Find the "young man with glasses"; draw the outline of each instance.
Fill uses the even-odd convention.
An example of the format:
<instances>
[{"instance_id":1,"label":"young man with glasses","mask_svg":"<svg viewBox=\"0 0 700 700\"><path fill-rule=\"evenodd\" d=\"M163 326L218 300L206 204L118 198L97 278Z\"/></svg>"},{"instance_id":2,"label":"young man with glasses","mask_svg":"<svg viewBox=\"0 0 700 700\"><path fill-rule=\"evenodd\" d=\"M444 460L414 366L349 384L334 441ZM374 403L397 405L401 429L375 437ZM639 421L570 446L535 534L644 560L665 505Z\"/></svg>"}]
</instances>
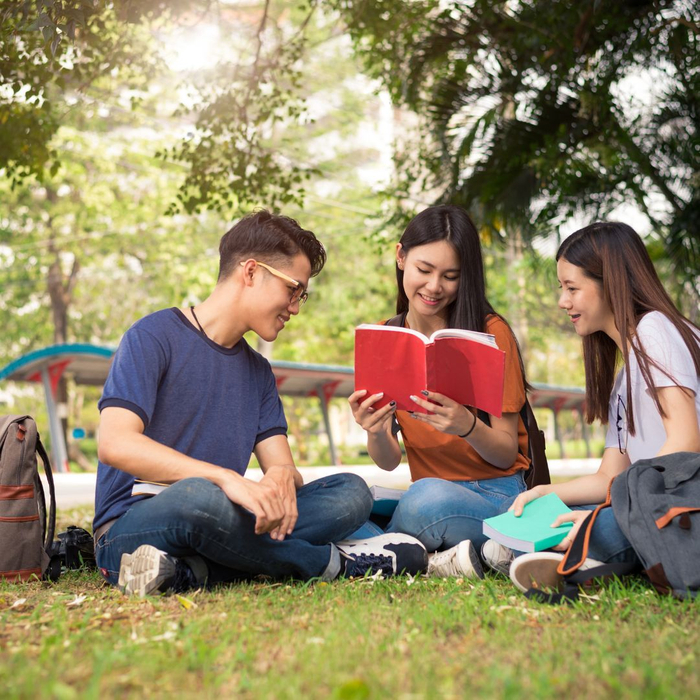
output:
<instances>
[{"instance_id":1,"label":"young man with glasses","mask_svg":"<svg viewBox=\"0 0 700 700\"><path fill-rule=\"evenodd\" d=\"M409 537L388 536L363 542L343 540L367 520L372 500L365 482L352 474L338 474L305 484L294 463L286 436L287 425L270 364L249 346L243 337L250 329L266 341L273 341L308 297L308 280L322 270L326 253L314 234L301 228L294 220L262 211L243 218L221 239L219 278L210 296L196 307L164 309L139 320L122 338L100 401L99 459L94 526L97 562L104 577L125 592L140 595L167 590L178 591L260 575L331 580L338 576L421 571L428 560L421 544ZM136 479L170 485L154 497L137 496ZM265 472L259 483L244 477L252 452Z\"/></svg>"}]
</instances>

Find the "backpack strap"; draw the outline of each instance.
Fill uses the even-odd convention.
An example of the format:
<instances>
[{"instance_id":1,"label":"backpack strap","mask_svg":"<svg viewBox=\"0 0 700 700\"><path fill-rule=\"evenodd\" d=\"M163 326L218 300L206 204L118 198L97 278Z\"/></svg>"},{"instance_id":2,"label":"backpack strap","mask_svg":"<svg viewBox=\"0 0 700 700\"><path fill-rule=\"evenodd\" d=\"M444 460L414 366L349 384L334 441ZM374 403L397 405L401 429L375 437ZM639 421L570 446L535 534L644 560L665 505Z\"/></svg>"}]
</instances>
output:
<instances>
[{"instance_id":1,"label":"backpack strap","mask_svg":"<svg viewBox=\"0 0 700 700\"><path fill-rule=\"evenodd\" d=\"M389 326L400 327L404 328L407 315L407 312L404 312L395 316L386 321L385 321L384 325Z\"/></svg>"},{"instance_id":2,"label":"backpack strap","mask_svg":"<svg viewBox=\"0 0 700 700\"><path fill-rule=\"evenodd\" d=\"M611 505L611 495L612 479L607 490L606 500L587 515L583 521L557 569L558 573L564 576L571 575L580 568L587 558L592 531L596 519L601 510Z\"/></svg>"},{"instance_id":3,"label":"backpack strap","mask_svg":"<svg viewBox=\"0 0 700 700\"><path fill-rule=\"evenodd\" d=\"M50 498L48 520L44 540L44 546L49 554L49 550L53 548L53 539L56 532L56 490L53 479L53 471L51 468L51 462L42 442L40 437L37 434L36 443L36 451L44 465L44 472L46 475L46 481L49 486L49 496Z\"/></svg>"}]
</instances>

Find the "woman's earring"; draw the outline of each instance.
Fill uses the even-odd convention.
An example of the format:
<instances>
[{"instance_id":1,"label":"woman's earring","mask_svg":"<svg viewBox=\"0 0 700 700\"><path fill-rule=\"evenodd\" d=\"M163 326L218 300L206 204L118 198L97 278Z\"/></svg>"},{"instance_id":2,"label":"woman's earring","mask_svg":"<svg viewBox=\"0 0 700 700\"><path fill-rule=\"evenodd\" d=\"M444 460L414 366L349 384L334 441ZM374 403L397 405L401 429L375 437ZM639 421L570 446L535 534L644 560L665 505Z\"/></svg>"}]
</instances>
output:
<instances>
[{"instance_id":1,"label":"woman's earring","mask_svg":"<svg viewBox=\"0 0 700 700\"><path fill-rule=\"evenodd\" d=\"M401 261L397 261L397 265L400 270L403 270L404 268L404 266L402 262Z\"/></svg>"}]
</instances>

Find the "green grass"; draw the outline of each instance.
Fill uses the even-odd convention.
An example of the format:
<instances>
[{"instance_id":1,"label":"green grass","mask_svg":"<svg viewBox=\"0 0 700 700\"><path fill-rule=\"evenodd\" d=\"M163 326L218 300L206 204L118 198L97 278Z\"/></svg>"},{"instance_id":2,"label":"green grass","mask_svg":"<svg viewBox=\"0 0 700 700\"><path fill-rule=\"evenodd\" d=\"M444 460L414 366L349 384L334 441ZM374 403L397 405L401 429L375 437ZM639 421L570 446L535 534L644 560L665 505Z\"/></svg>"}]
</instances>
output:
<instances>
[{"instance_id":1,"label":"green grass","mask_svg":"<svg viewBox=\"0 0 700 700\"><path fill-rule=\"evenodd\" d=\"M698 697L700 682L700 603L661 598L640 580L612 583L572 606L550 607L527 601L503 576L488 577L482 581L423 579L363 580L318 584L255 582L188 595L131 599L104 585L96 573L69 572L58 583L0 584L0 686L3 698L202 697L284 698L479 697L667 698ZM80 511L72 511L70 523L83 516Z\"/></svg>"}]
</instances>

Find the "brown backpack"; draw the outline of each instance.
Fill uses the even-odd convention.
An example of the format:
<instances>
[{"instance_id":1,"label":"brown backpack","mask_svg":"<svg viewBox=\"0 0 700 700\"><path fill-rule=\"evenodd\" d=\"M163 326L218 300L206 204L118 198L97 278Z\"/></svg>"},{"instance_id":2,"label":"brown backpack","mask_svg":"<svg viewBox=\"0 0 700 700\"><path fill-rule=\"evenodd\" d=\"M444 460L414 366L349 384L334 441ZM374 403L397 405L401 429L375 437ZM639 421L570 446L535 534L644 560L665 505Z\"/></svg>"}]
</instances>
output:
<instances>
[{"instance_id":1,"label":"brown backpack","mask_svg":"<svg viewBox=\"0 0 700 700\"><path fill-rule=\"evenodd\" d=\"M56 566L50 566L55 555L54 535L55 527L55 491L49 458L38 435L36 423L30 416L6 415L0 417L0 578L11 580L26 580L34 576L41 578L46 575L51 578L57 577ZM47 515L45 494L38 470L37 454L41 457L50 492L50 507Z\"/></svg>"}]
</instances>

